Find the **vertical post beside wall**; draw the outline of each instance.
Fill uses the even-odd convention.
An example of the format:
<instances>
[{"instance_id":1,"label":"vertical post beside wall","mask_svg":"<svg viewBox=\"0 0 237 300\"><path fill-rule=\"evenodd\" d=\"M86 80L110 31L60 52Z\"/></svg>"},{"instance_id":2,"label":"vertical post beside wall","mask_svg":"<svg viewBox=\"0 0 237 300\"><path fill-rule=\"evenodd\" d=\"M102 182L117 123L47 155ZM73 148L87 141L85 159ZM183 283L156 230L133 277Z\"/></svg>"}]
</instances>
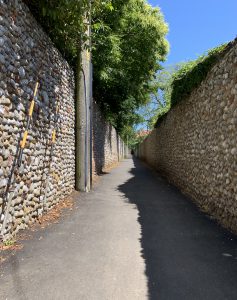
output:
<instances>
[{"instance_id":1,"label":"vertical post beside wall","mask_svg":"<svg viewBox=\"0 0 237 300\"><path fill-rule=\"evenodd\" d=\"M75 91L76 89L75 110L75 188L78 192L80 189L80 179L81 175L80 158L80 133L81 135L80 109L81 79L81 45L78 45L77 61L76 72L76 84Z\"/></svg>"},{"instance_id":2,"label":"vertical post beside wall","mask_svg":"<svg viewBox=\"0 0 237 300\"><path fill-rule=\"evenodd\" d=\"M91 169L92 167L91 162L91 158L92 150L91 152L92 136L91 138L92 130L92 119L91 115L92 111L92 74L91 55L89 50L88 52L88 48L90 48L90 24L88 24L87 34L88 36L88 40L85 45L81 46L80 53L78 53L77 79L76 112L76 190L78 190L86 192L90 191L91 185Z\"/></svg>"},{"instance_id":3,"label":"vertical post beside wall","mask_svg":"<svg viewBox=\"0 0 237 300\"><path fill-rule=\"evenodd\" d=\"M80 171L79 190L87 192L90 190L91 176L91 115L91 80L90 53L87 51L82 51L82 69L81 82L80 84L82 88L80 90L80 128L81 128L79 148L80 148L80 153L79 157L80 163Z\"/></svg>"},{"instance_id":4,"label":"vertical post beside wall","mask_svg":"<svg viewBox=\"0 0 237 300\"><path fill-rule=\"evenodd\" d=\"M93 169L92 171L93 155L93 73L92 54L92 42L91 21L92 2L93 1L89 0L90 7L89 22L88 35L89 33L89 46L90 50L89 61L89 70L90 74L89 75L90 93L89 97L90 97L89 105L90 119L90 150L89 148L90 154L90 173L89 171L90 179L90 188L92 188L92 175Z\"/></svg>"}]
</instances>

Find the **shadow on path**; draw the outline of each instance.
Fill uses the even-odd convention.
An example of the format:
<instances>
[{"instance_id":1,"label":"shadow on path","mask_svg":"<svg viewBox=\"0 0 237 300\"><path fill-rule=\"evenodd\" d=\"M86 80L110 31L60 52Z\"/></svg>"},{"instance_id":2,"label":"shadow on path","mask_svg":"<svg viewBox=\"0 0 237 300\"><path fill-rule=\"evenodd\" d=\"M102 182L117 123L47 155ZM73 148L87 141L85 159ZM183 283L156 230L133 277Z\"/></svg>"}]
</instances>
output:
<instances>
[{"instance_id":1,"label":"shadow on path","mask_svg":"<svg viewBox=\"0 0 237 300\"><path fill-rule=\"evenodd\" d=\"M198 210L197 207L174 187L169 185L166 180L154 174L138 160L134 159L134 163L135 167L130 170L132 177L118 188L125 196L129 202L136 205L139 213L138 220L141 226L141 245L143 250L142 254L146 265L146 274L148 282L149 299L153 300L186 299L237 299L237 241L236 237L221 227L214 221Z\"/></svg>"}]
</instances>

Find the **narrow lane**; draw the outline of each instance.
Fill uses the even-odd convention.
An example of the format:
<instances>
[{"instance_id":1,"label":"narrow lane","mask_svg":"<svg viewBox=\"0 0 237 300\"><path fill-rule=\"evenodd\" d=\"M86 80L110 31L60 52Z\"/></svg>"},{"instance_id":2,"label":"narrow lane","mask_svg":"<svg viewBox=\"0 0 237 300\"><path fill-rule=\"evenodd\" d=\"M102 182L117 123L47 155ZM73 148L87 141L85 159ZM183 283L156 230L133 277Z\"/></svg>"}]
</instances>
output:
<instances>
[{"instance_id":1,"label":"narrow lane","mask_svg":"<svg viewBox=\"0 0 237 300\"><path fill-rule=\"evenodd\" d=\"M77 201L75 210L69 215L64 217L59 224L52 226L44 231L35 233L34 238L25 242L23 250L17 253L10 261L2 266L0 280L0 299L96 299L100 300L169 299L237 299L237 239L198 210L194 204L177 190L137 160L128 159L122 162L120 166L102 177L99 185L90 194L81 194Z\"/></svg>"},{"instance_id":2,"label":"narrow lane","mask_svg":"<svg viewBox=\"0 0 237 300\"><path fill-rule=\"evenodd\" d=\"M139 217L138 220L141 226L142 234L141 242L143 257L145 261L146 269L145 273L147 278L149 299L173 299L171 300L180 299L237 299L237 238L201 212L197 207L174 186L169 185L167 181L156 174L146 167L140 161L134 160L135 165L130 171L133 176L126 182L119 186L119 190L124 193L129 202L135 204L138 210Z\"/></svg>"}]
</instances>

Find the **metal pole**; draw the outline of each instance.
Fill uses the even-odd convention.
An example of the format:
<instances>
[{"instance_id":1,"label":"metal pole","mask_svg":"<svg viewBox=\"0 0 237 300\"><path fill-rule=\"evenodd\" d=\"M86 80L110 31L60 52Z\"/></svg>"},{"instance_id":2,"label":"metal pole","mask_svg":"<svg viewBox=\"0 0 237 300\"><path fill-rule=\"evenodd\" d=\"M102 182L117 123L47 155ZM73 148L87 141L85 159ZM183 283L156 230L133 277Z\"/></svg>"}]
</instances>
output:
<instances>
[{"instance_id":1,"label":"metal pole","mask_svg":"<svg viewBox=\"0 0 237 300\"><path fill-rule=\"evenodd\" d=\"M90 187L92 187L92 165L93 147L93 73L92 54L92 42L91 35L92 37L91 20L91 10L92 2L93 1L89 0L90 2L89 7L90 11L89 18L89 38L90 56L90 111L89 109L90 113Z\"/></svg>"},{"instance_id":2,"label":"metal pole","mask_svg":"<svg viewBox=\"0 0 237 300\"><path fill-rule=\"evenodd\" d=\"M75 188L78 192L80 190L81 170L81 158L80 160L81 152L81 144L80 146L81 140L81 117L80 119L81 111L80 99L81 97L81 88L82 90L81 83L81 63L82 59L81 54L82 51L81 46L81 37L80 40L78 44L77 63L76 78L76 86L75 90L76 94L75 105Z\"/></svg>"},{"instance_id":3,"label":"metal pole","mask_svg":"<svg viewBox=\"0 0 237 300\"><path fill-rule=\"evenodd\" d=\"M78 71L81 75L77 80L77 101L76 103L77 113L80 116L77 116L76 128L77 129L76 140L77 145L76 148L76 189L82 191L87 192L90 190L91 174L91 90L91 63L90 52L86 49L90 48L90 22L89 24L90 19L85 18L85 22L87 25L87 29L86 33L88 37L85 45L81 45L80 50L81 50L80 57L80 71L78 65Z\"/></svg>"}]
</instances>

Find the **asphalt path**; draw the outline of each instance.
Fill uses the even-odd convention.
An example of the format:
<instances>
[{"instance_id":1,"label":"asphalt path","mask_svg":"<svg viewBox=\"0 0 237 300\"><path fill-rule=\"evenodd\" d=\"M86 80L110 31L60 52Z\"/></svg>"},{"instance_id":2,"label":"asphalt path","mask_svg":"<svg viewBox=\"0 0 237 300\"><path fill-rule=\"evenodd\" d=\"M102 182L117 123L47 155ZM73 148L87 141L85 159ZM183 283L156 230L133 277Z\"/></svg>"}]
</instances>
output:
<instances>
[{"instance_id":1,"label":"asphalt path","mask_svg":"<svg viewBox=\"0 0 237 300\"><path fill-rule=\"evenodd\" d=\"M152 171L139 161L131 159L127 159L122 162L119 167L102 176L99 183L91 193L77 195L76 204L73 211L61 218L59 223L34 233L32 238L24 242L24 247L2 265L0 273L0 299L51 299L128 300L145 299L157 300L198 299L202 300L209 299L237 299L237 241L236 237L221 227L213 220L203 213L188 199L164 179Z\"/></svg>"}]
</instances>

